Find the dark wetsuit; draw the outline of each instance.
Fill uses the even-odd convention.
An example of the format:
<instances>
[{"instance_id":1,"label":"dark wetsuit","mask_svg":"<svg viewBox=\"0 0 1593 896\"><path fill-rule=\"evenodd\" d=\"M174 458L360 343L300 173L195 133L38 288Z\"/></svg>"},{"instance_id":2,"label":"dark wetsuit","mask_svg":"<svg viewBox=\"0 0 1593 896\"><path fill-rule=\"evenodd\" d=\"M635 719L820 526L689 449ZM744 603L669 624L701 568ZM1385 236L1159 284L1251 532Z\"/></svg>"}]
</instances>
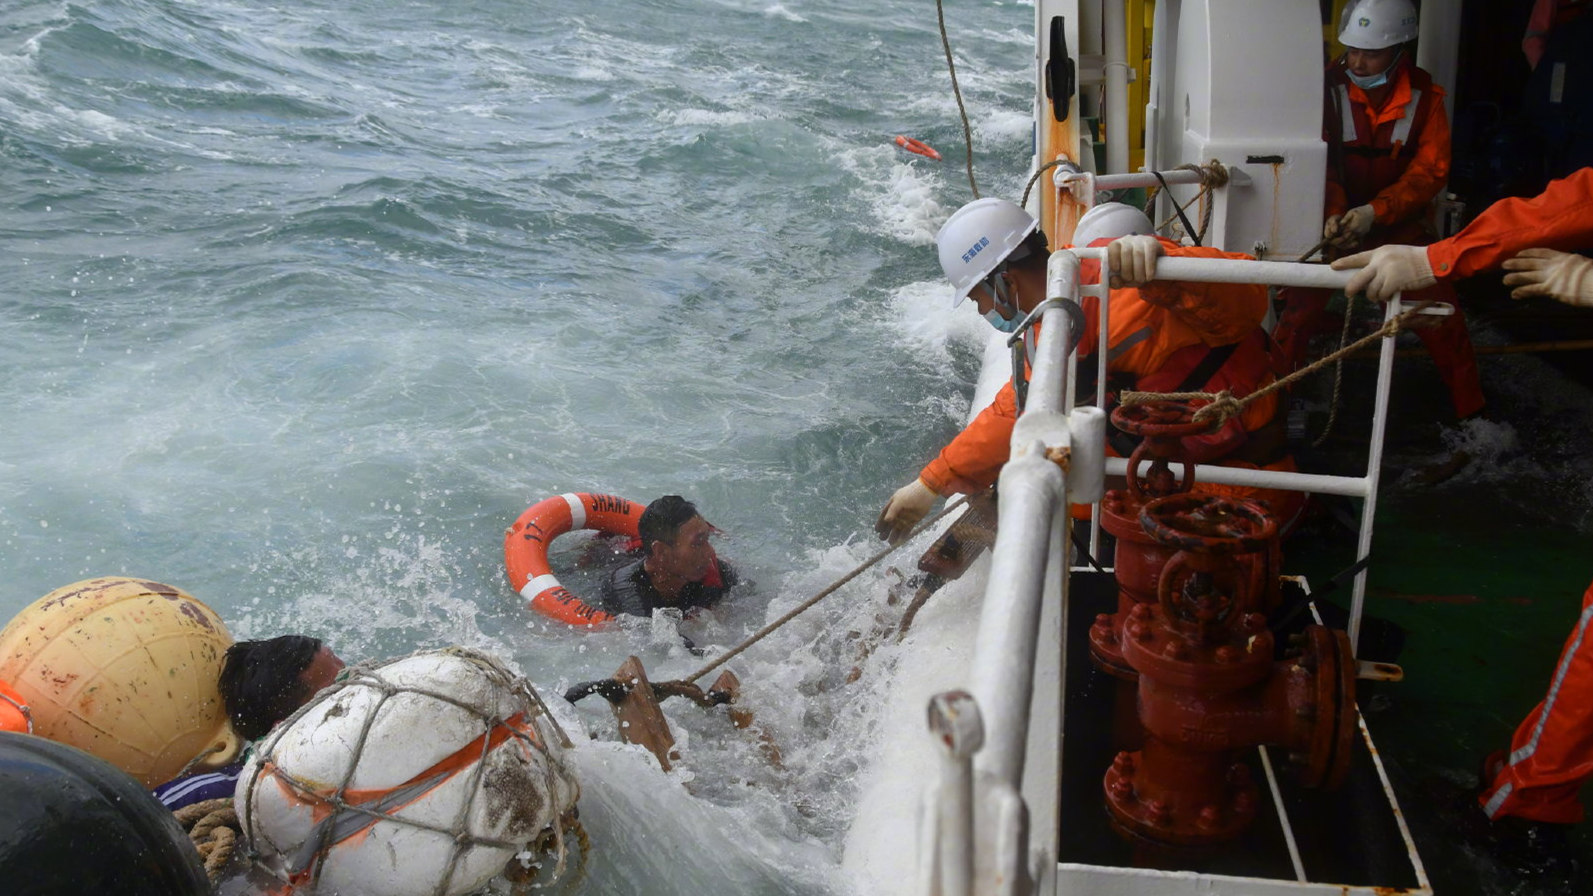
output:
<instances>
[{"instance_id":1,"label":"dark wetsuit","mask_svg":"<svg viewBox=\"0 0 1593 896\"><path fill-rule=\"evenodd\" d=\"M739 581L735 571L722 560L715 558L715 566L702 581L687 583L682 589L676 602L669 602L657 591L644 567L644 560L640 558L614 569L602 585L599 609L610 613L650 617L655 609L661 607L677 607L688 612L697 608L712 607Z\"/></svg>"}]
</instances>

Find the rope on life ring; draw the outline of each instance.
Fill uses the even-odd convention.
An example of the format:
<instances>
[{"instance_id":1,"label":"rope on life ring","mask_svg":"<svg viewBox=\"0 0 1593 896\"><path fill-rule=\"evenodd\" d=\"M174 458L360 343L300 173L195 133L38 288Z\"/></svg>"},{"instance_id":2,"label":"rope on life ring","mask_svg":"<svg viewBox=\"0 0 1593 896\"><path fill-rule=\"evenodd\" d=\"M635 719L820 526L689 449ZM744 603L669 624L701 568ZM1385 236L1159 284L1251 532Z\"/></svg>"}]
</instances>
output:
<instances>
[{"instance_id":1,"label":"rope on life ring","mask_svg":"<svg viewBox=\"0 0 1593 896\"><path fill-rule=\"evenodd\" d=\"M921 141L904 135L897 135L894 140L897 146L909 152L917 154L939 162L942 158L939 152Z\"/></svg>"},{"instance_id":2,"label":"rope on life ring","mask_svg":"<svg viewBox=\"0 0 1593 896\"><path fill-rule=\"evenodd\" d=\"M614 615L590 606L563 586L553 574L548 559L549 546L555 538L575 529L588 529L611 535L635 537L644 506L613 494L568 493L545 499L528 508L505 534L504 548L506 568L511 584L528 602L530 608L550 618L576 626L594 627L614 619Z\"/></svg>"}]
</instances>

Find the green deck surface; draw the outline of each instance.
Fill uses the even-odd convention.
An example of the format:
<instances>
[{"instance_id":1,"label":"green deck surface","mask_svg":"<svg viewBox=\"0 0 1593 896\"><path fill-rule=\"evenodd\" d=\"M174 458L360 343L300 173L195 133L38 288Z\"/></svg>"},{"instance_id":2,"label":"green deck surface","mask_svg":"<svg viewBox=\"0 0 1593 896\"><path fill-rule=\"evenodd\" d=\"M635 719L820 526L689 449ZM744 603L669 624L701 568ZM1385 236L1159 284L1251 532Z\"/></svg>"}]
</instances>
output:
<instances>
[{"instance_id":1,"label":"green deck surface","mask_svg":"<svg viewBox=\"0 0 1593 896\"><path fill-rule=\"evenodd\" d=\"M1593 575L1593 539L1585 531L1589 490L1585 472L1575 481L1511 480L1469 472L1430 486L1413 483L1409 469L1447 454L1442 428L1455 427L1429 361L1399 362L1364 607L1372 632L1390 622L1404 633L1397 661L1404 671L1403 682L1362 684L1359 700L1438 894L1568 892L1563 884L1527 880L1466 840L1458 808L1475 790L1480 761L1489 751L1507 747L1514 728L1542 696ZM1347 527L1318 517L1285 547L1285 571L1306 575L1316 592L1354 560L1354 537ZM1516 428L1523 441L1547 438L1555 424L1498 398L1490 382L1513 374L1515 362L1483 357L1481 364L1493 418ZM1365 444L1365 425L1340 419L1341 439L1318 461L1341 472L1355 472L1352 449ZM1593 824L1584 821L1572 834L1582 871L1571 892L1593 892ZM1365 364L1348 378L1346 394L1370 395L1370 366ZM1593 441L1593 433L1561 433L1573 456ZM1347 583L1320 596L1346 609L1351 598ZM1359 518L1359 501L1338 500L1337 516Z\"/></svg>"}]
</instances>

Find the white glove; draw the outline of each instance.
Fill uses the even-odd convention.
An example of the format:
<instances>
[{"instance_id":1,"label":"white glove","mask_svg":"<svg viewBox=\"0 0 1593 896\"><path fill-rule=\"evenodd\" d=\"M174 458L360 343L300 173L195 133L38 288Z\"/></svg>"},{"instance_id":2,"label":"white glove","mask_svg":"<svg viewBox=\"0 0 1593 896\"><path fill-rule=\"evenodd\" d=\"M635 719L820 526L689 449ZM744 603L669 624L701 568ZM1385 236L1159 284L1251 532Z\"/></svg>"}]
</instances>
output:
<instances>
[{"instance_id":1,"label":"white glove","mask_svg":"<svg viewBox=\"0 0 1593 896\"><path fill-rule=\"evenodd\" d=\"M1342 248L1351 248L1359 245L1364 239L1375 222L1375 213L1371 205L1362 205L1349 210L1341 216L1331 216L1324 222L1323 237L1329 240L1332 245Z\"/></svg>"},{"instance_id":2,"label":"white glove","mask_svg":"<svg viewBox=\"0 0 1593 896\"><path fill-rule=\"evenodd\" d=\"M913 482L897 490L880 513L875 529L879 537L894 544L910 532L932 507L939 495L920 479L916 478Z\"/></svg>"},{"instance_id":3,"label":"white glove","mask_svg":"<svg viewBox=\"0 0 1593 896\"><path fill-rule=\"evenodd\" d=\"M1110 287L1132 287L1141 285L1154 278L1157 260L1162 253L1162 245L1156 237L1151 235L1127 235L1112 241L1107 247L1107 260L1112 273Z\"/></svg>"},{"instance_id":4,"label":"white glove","mask_svg":"<svg viewBox=\"0 0 1593 896\"><path fill-rule=\"evenodd\" d=\"M1572 306L1593 307L1593 260L1583 256L1546 249L1526 249L1501 265L1505 270L1514 272L1503 277L1503 283L1514 288L1511 295L1515 300L1545 295Z\"/></svg>"},{"instance_id":5,"label":"white glove","mask_svg":"<svg viewBox=\"0 0 1593 896\"><path fill-rule=\"evenodd\" d=\"M1431 269L1425 248L1405 245L1386 245L1376 249L1351 255L1334 261L1330 266L1335 270L1359 269L1344 289L1351 296L1357 295L1364 289L1369 297L1378 301L1388 301L1397 293L1408 292L1434 285L1436 281Z\"/></svg>"}]
</instances>

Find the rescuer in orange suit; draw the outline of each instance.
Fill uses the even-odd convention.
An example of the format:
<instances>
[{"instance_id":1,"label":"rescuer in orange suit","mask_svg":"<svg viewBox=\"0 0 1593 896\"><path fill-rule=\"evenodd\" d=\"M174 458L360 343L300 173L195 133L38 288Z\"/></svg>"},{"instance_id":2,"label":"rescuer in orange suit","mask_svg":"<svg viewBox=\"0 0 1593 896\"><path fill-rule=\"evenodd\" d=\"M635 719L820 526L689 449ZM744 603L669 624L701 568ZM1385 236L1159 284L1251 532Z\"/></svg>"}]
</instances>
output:
<instances>
[{"instance_id":1,"label":"rescuer in orange suit","mask_svg":"<svg viewBox=\"0 0 1593 896\"><path fill-rule=\"evenodd\" d=\"M1241 399L1274 380L1267 336L1260 328L1268 299L1261 285L1151 282L1159 255L1228 258L1249 257L1208 248L1180 246L1152 235L1152 224L1139 210L1114 202L1094 207L1079 220L1074 239L1081 245L1106 246L1112 277L1108 374L1127 388L1150 391L1228 391ZM1034 218L1013 202L988 197L969 203L952 215L936 236L941 263L954 288L954 306L969 297L998 331L1013 332L1026 315L1045 300L1047 243ZM977 491L993 483L1009 456L1011 435L1019 411L1011 382L909 484L896 491L881 513L875 529L882 539L897 541L915 526L942 495ZM1268 394L1214 431L1183 439L1183 450L1196 462L1293 471L1293 460L1285 453L1278 398ZM1260 497L1270 502L1281 526L1297 517L1305 498L1299 492L1204 486L1237 497ZM1080 358L1092 357L1098 342L1099 313L1096 298L1087 296L1081 302L1087 324L1078 341ZM1087 283L1099 277L1099 264L1089 259L1080 269ZM1035 327L1025 332L1032 350Z\"/></svg>"},{"instance_id":2,"label":"rescuer in orange suit","mask_svg":"<svg viewBox=\"0 0 1593 896\"><path fill-rule=\"evenodd\" d=\"M1542 194L1528 198L1507 198L1492 205L1456 235L1427 246L1389 245L1336 260L1331 266L1337 270L1358 270L1345 288L1352 295L1364 292L1371 298L1384 302L1397 293L1414 291L1497 267L1513 272L1505 276L1505 285L1513 287L1512 298L1550 297L1570 305L1593 306L1593 260L1564 251L1593 248L1593 168L1581 168L1562 179L1551 182Z\"/></svg>"},{"instance_id":3,"label":"rescuer in orange suit","mask_svg":"<svg viewBox=\"0 0 1593 896\"><path fill-rule=\"evenodd\" d=\"M1446 183L1450 166L1450 132L1440 87L1412 61L1406 44L1417 36L1417 15L1409 0L1362 0L1346 8L1339 37L1347 52L1327 68L1323 136L1329 148L1323 236L1336 253L1390 243L1419 244L1429 241L1426 221L1432 201ZM1448 317L1424 319L1413 327L1430 353L1448 390L1456 417L1464 419L1482 412L1485 402L1473 347L1452 286L1440 284L1404 298L1410 301L1442 301L1455 309ZM1312 337L1333 328L1325 312L1331 292L1297 288L1279 291L1285 307L1274 333L1285 372L1301 365Z\"/></svg>"},{"instance_id":4,"label":"rescuer in orange suit","mask_svg":"<svg viewBox=\"0 0 1593 896\"><path fill-rule=\"evenodd\" d=\"M1583 594L1582 611L1562 651L1545 697L1516 729L1508 750L1495 753L1485 759L1479 803L1491 822L1488 834L1494 845L1525 870L1561 877L1574 874L1568 830L1585 818L1578 794L1593 772L1593 587ZM1509 272L1503 280L1516 299L1546 297L1580 307L1593 307L1593 259L1561 250L1593 247L1593 169L1584 168L1550 184L1543 194L1529 199L1509 198L1493 204L1457 235L1426 247L1390 245L1335 261L1334 269L1359 269L1346 288L1353 295L1363 290L1374 300L1500 266Z\"/></svg>"}]
</instances>

